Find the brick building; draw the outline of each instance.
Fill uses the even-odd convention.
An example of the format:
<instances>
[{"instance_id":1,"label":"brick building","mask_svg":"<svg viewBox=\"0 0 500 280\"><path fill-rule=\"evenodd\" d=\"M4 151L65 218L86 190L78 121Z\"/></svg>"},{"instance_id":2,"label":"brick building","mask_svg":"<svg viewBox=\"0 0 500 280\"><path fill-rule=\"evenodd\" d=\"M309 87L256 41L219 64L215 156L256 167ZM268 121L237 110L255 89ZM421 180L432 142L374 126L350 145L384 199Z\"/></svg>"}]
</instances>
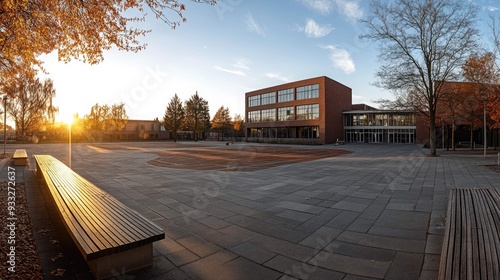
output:
<instances>
[{"instance_id":1,"label":"brick building","mask_svg":"<svg viewBox=\"0 0 500 280\"><path fill-rule=\"evenodd\" d=\"M343 122L343 111L352 109L352 89L325 76L313 78L284 84L245 93L246 131L245 135L246 141L255 142L300 143L323 144L333 143L338 139L344 139Z\"/></svg>"}]
</instances>

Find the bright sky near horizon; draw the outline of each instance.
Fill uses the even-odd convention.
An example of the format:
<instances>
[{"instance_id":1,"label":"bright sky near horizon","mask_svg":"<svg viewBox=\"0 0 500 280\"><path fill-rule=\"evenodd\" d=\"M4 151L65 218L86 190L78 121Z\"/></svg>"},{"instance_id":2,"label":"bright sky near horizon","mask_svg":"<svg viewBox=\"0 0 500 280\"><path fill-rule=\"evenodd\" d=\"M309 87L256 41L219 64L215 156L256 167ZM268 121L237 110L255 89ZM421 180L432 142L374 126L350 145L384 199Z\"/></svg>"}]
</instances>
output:
<instances>
[{"instance_id":1,"label":"bright sky near horizon","mask_svg":"<svg viewBox=\"0 0 500 280\"><path fill-rule=\"evenodd\" d=\"M63 120L76 113L83 117L95 103L112 105L124 101L129 119L162 120L167 104L175 93L184 101L197 91L209 103L211 118L221 106L228 107L232 116L239 114L244 115L245 92L293 81L320 76L327 76L353 89L353 103L368 103L381 98L393 99L393 94L372 85L378 68L376 43L364 41L358 37L367 30L357 19L367 15L370 1L362 0L284 0L280 1L248 0L222 0L216 6L212 6L185 1L187 22L183 23L174 30L162 22L151 17L142 27L153 30L141 41L148 44L146 49L137 53L112 50L105 52L104 61L97 65L90 65L77 61L68 63L58 62L56 53L44 56L44 66L49 73L46 77L53 79L56 89L55 105L60 107L59 120ZM500 4L495 0L474 0L480 8L478 26L485 35L489 34L487 22L490 13L500 13ZM176 20L176 14L170 18Z\"/></svg>"}]
</instances>

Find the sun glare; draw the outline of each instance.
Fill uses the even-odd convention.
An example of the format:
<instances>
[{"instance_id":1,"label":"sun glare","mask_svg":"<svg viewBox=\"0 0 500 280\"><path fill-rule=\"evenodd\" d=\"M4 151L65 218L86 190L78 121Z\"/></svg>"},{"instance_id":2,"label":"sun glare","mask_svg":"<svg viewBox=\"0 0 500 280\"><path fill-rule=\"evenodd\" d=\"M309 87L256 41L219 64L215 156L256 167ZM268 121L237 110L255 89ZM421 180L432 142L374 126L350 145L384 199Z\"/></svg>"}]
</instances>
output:
<instances>
[{"instance_id":1,"label":"sun glare","mask_svg":"<svg viewBox=\"0 0 500 280\"><path fill-rule=\"evenodd\" d=\"M60 117L61 121L66 124L69 125L71 125L73 123L74 119L74 115L69 113L66 114L62 115L60 115Z\"/></svg>"}]
</instances>

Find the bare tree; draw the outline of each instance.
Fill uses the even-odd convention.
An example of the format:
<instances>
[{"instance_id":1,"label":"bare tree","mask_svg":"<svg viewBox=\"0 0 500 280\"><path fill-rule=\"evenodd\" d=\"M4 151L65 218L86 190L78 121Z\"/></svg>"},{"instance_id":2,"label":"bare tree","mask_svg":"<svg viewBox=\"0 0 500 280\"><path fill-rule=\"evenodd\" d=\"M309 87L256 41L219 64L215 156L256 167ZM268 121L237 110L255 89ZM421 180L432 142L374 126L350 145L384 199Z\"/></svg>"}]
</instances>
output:
<instances>
[{"instance_id":1,"label":"bare tree","mask_svg":"<svg viewBox=\"0 0 500 280\"><path fill-rule=\"evenodd\" d=\"M219 135L222 133L223 138L224 137L224 133L228 130L232 128L232 120L229 112L229 108L222 106L221 106L216 113L213 118L211 124L212 128L218 132L218 141L219 139Z\"/></svg>"},{"instance_id":2,"label":"bare tree","mask_svg":"<svg viewBox=\"0 0 500 280\"><path fill-rule=\"evenodd\" d=\"M128 117L125 108L125 104L123 103L119 103L121 104L114 104L112 105L107 118L107 122L106 129L111 132L116 132L120 131L124 128L128 121Z\"/></svg>"},{"instance_id":3,"label":"bare tree","mask_svg":"<svg viewBox=\"0 0 500 280\"><path fill-rule=\"evenodd\" d=\"M379 41L379 60L381 64L380 68L376 75L379 79L376 85L389 90L393 90L397 93L406 92L410 100L416 109L422 112L429 119L430 147L430 156L436 156L436 109L441 96L442 81L456 79L457 70L475 49L477 45L478 31L475 27L477 9L470 0L404 0L386 1L376 0L371 3L369 16L364 20L369 32L361 37Z\"/></svg>"},{"instance_id":4,"label":"bare tree","mask_svg":"<svg viewBox=\"0 0 500 280\"><path fill-rule=\"evenodd\" d=\"M4 87L5 91L9 97L7 105L7 112L13 117L16 127L16 132L18 137L24 137L27 132L31 132L39 128L44 123L45 119L58 109L52 105L52 100L56 93L53 84L52 80L48 79L42 83L39 79L33 79L19 75L15 83L10 83L8 87Z\"/></svg>"},{"instance_id":5,"label":"bare tree","mask_svg":"<svg viewBox=\"0 0 500 280\"><path fill-rule=\"evenodd\" d=\"M110 108L108 105L100 105L97 103L92 106L90 114L84 116L84 126L87 131L93 136L94 140L97 138L102 139L104 132L106 129L106 120L109 114Z\"/></svg>"}]
</instances>

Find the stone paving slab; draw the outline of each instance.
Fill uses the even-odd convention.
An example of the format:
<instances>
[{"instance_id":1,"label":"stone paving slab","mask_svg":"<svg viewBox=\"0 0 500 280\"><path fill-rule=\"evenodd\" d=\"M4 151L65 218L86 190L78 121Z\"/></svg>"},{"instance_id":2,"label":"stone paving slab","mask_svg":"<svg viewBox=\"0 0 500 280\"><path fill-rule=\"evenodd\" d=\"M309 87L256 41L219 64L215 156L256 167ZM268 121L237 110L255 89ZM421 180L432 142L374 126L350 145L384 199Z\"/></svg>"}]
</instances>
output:
<instances>
[{"instance_id":1,"label":"stone paving slab","mask_svg":"<svg viewBox=\"0 0 500 280\"><path fill-rule=\"evenodd\" d=\"M136 142L132 143L109 143L96 145L74 144L72 166L74 170L133 209L157 223L165 229L166 239L154 243L154 266L121 276L127 279L413 279L436 279L446 211L447 189L455 187L500 188L500 174L483 166L496 163L496 153L483 158L482 153L465 151L452 152L439 151L440 157L426 157L426 151L415 145L347 145L340 147L353 152L339 156L312 161L294 163L244 171L236 169L254 157L241 157L222 164L221 171L178 169L147 164L162 155L162 160L168 160L168 150L189 150L192 155L200 148L211 150L226 149L225 145L215 142L192 143ZM40 144L36 145L9 145L9 149L25 148L30 156L30 170L34 167L32 154L51 154L68 164L67 144ZM50 211L41 211L48 206L44 200L37 199L40 188L28 172L31 196L30 210L35 220L50 221ZM52 248L38 236L41 247L40 256L46 265ZM286 146L295 149L312 149L318 152L336 150L337 146ZM233 146L235 150L263 150L264 145L240 143ZM68 278L86 279L82 268L74 269L68 264Z\"/></svg>"}]
</instances>

